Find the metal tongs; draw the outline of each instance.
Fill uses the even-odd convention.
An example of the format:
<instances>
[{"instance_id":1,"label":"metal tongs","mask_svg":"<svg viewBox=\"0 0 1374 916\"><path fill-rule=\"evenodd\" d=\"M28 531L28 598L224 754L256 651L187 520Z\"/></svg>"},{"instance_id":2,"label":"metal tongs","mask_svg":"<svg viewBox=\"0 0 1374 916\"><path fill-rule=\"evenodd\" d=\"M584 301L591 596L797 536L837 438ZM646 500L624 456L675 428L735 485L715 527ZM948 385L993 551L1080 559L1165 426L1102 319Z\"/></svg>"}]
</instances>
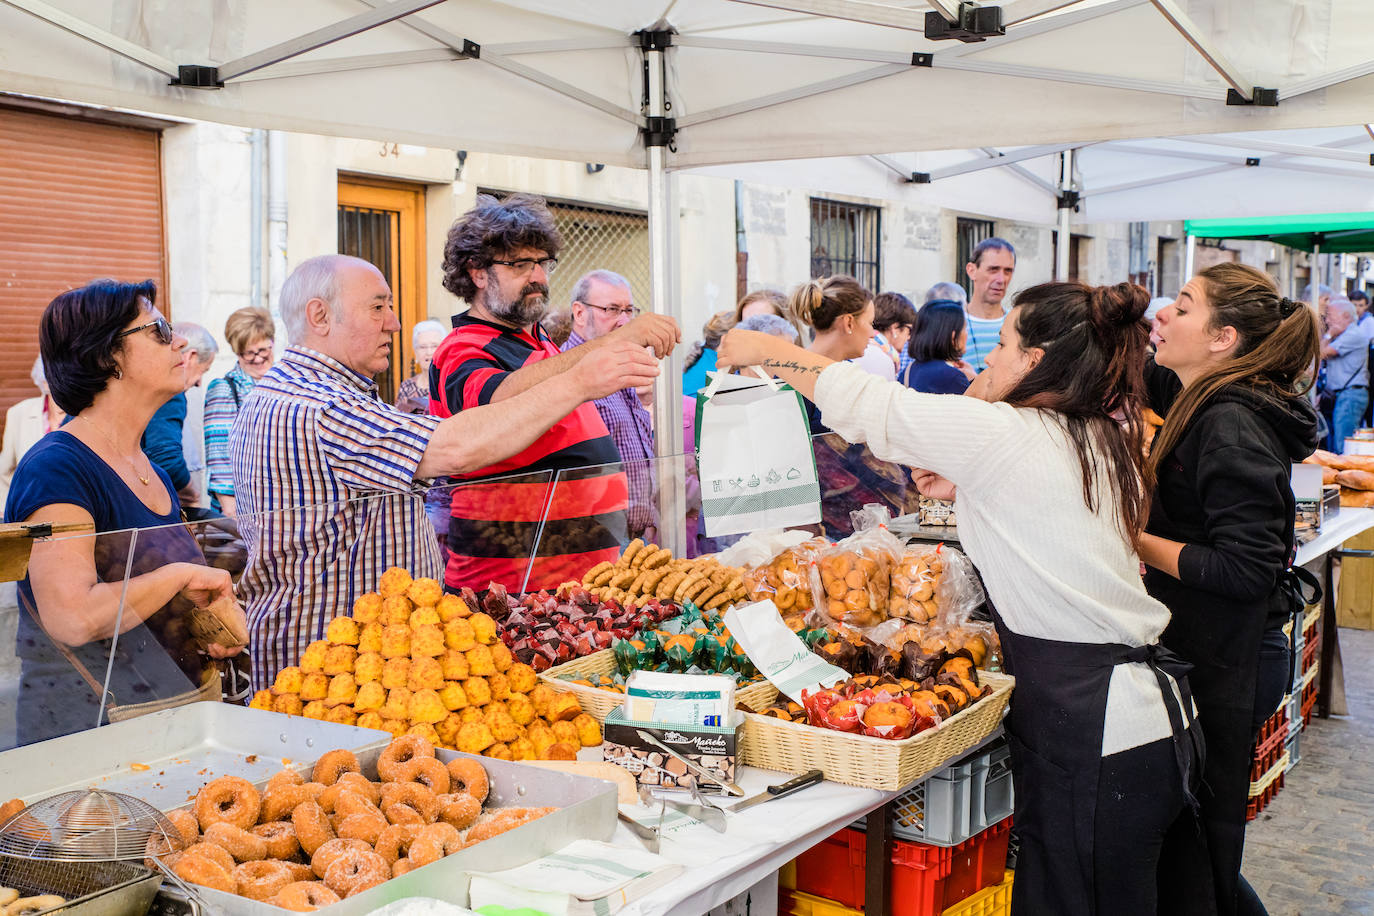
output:
<instances>
[{"instance_id":1,"label":"metal tongs","mask_svg":"<svg viewBox=\"0 0 1374 916\"><path fill-rule=\"evenodd\" d=\"M666 802L659 807L658 824L654 827L649 827L621 811L617 810L617 816L641 841L650 853L657 854L660 850L662 822L666 806ZM642 803L648 805L652 808L652 795L646 801L643 789L641 789L640 798Z\"/></svg>"}]
</instances>

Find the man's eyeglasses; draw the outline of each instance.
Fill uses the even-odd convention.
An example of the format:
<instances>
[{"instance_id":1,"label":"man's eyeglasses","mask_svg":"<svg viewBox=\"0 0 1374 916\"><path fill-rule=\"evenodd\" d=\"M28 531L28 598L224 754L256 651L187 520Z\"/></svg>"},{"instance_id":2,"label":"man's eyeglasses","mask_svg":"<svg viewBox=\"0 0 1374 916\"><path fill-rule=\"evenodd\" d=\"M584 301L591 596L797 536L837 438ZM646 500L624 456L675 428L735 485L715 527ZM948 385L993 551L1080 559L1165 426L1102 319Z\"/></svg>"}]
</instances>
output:
<instances>
[{"instance_id":1,"label":"man's eyeglasses","mask_svg":"<svg viewBox=\"0 0 1374 916\"><path fill-rule=\"evenodd\" d=\"M241 354L241 358L248 362L253 363L261 362L270 359L273 354L273 346L267 346L251 350L246 350Z\"/></svg>"},{"instance_id":2,"label":"man's eyeglasses","mask_svg":"<svg viewBox=\"0 0 1374 916\"><path fill-rule=\"evenodd\" d=\"M136 327L125 330L116 335L117 339L148 329L154 329L155 335L159 342L165 345L169 345L173 342L174 334L172 327L164 317L159 317L155 320Z\"/></svg>"},{"instance_id":3,"label":"man's eyeglasses","mask_svg":"<svg viewBox=\"0 0 1374 916\"><path fill-rule=\"evenodd\" d=\"M632 318L637 317L641 312L641 308L634 306L624 308L596 305L591 303L582 302L582 304L590 308L596 309L604 313L618 317L623 316Z\"/></svg>"},{"instance_id":4,"label":"man's eyeglasses","mask_svg":"<svg viewBox=\"0 0 1374 916\"><path fill-rule=\"evenodd\" d=\"M548 258L538 259L525 258L513 260L506 260L492 259L489 263L493 265L502 265L510 268L517 273L522 275L530 273L535 265L539 265L544 271L546 275L553 275L558 263L557 258L549 257Z\"/></svg>"}]
</instances>

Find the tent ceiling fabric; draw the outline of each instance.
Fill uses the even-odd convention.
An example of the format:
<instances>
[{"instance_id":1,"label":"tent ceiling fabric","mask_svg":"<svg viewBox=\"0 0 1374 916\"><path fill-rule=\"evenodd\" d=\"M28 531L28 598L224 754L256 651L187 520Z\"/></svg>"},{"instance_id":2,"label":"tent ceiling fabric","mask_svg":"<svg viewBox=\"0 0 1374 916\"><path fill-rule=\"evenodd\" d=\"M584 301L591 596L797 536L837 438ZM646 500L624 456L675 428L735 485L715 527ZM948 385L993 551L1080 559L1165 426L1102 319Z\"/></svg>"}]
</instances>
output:
<instances>
[{"instance_id":1,"label":"tent ceiling fabric","mask_svg":"<svg viewBox=\"0 0 1374 916\"><path fill-rule=\"evenodd\" d=\"M1188 232L1199 237L1229 239L1263 239L1311 252L1317 244L1325 253L1365 253L1374 251L1374 211L1341 213L1309 214L1279 218L1252 218L1205 220L1187 220L1185 225Z\"/></svg>"},{"instance_id":2,"label":"tent ceiling fabric","mask_svg":"<svg viewBox=\"0 0 1374 916\"><path fill-rule=\"evenodd\" d=\"M670 167L781 159L1330 126L1367 121L1374 76L1367 48L1374 8L1367 0L1085 0L1007 27L1006 36L979 43L930 42L918 31L728 0L450 0L228 81L221 90L168 86L167 65L215 65L233 73L256 53L390 3L372 0L0 0L0 90L235 124L643 167L641 54L629 37L662 17L678 34L668 54L671 113L679 125ZM1278 107L1227 106L1225 79L1159 10L1177 10L1240 85L1278 89ZM891 2L883 19L904 21L926 4ZM73 33L106 32L119 54ZM465 41L481 45L480 58L459 60ZM913 53L933 54L932 67L912 66Z\"/></svg>"}]
</instances>

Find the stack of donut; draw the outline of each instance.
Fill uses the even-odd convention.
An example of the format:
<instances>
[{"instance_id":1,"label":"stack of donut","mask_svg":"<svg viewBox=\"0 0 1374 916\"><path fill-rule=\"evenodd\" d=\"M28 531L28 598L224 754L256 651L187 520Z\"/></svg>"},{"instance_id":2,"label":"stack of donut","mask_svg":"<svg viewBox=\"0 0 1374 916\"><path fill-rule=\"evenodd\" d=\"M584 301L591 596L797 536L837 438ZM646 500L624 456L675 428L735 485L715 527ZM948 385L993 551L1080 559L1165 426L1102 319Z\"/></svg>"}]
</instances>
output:
<instances>
[{"instance_id":1,"label":"stack of donut","mask_svg":"<svg viewBox=\"0 0 1374 916\"><path fill-rule=\"evenodd\" d=\"M574 759L580 747L601 745L600 723L583 712L575 694L557 693L539 680L532 666L515 661L511 651L498 637L494 618L474 611L457 595L445 594L440 583L430 578L413 579L404 569L390 568L381 576L378 592L365 594L354 603L351 616L336 617L328 624L324 639L309 644L298 665L280 670L271 688L257 692L251 707L424 738L434 745L505 760Z\"/></svg>"},{"instance_id":2,"label":"stack of donut","mask_svg":"<svg viewBox=\"0 0 1374 916\"><path fill-rule=\"evenodd\" d=\"M295 770L282 770L270 779L262 793L244 779L228 776L213 780L198 793L192 811L178 810L168 814L188 847L165 860L183 880L295 911L317 910L549 813L554 808L483 808L489 789L487 773L478 761L460 757L445 764L435 758L434 746L422 737L410 735L394 738L377 761L377 781L366 778L355 755L342 749L328 752L315 763L309 782Z\"/></svg>"}]
</instances>

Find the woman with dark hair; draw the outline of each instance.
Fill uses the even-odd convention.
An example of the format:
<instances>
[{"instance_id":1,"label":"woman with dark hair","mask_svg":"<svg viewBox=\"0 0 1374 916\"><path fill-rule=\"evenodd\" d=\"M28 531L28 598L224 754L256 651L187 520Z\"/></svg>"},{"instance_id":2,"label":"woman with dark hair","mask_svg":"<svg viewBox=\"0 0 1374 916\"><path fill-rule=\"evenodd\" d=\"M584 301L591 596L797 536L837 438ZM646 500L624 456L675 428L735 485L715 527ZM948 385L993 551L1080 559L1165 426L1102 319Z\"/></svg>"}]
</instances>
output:
<instances>
[{"instance_id":1,"label":"woman with dark hair","mask_svg":"<svg viewBox=\"0 0 1374 916\"><path fill-rule=\"evenodd\" d=\"M140 438L157 407L185 388L184 338L177 335L154 307L155 285L100 280L58 296L46 307L40 322L40 348L53 398L73 419L39 441L18 465L8 497L4 521L11 523L94 526L97 536L69 535L36 542L20 594L17 652L22 664L17 717L20 744L58 736L101 725L101 683L110 668L111 680L105 718L110 721L202 699L220 699L220 679L212 660L236 654L240 650L195 643L184 617L191 604L202 606L233 595L229 572L207 567L196 542L182 523L177 496L167 475L140 451Z\"/></svg>"},{"instance_id":2,"label":"woman with dark hair","mask_svg":"<svg viewBox=\"0 0 1374 916\"><path fill-rule=\"evenodd\" d=\"M1048 283L1020 293L972 398L927 395L762 335L733 331L722 341L721 361L764 367L816 402L828 424L851 441L866 441L880 458L914 467L924 492L957 498L961 540L985 579L1009 670L1018 678L1006 724L1011 740L1016 803L1013 828L1020 840L1013 915L1156 914L1156 862L1165 832L1190 798L1194 762L1185 679L1157 642L1168 621L1168 610L1145 592L1135 551L1148 508L1149 481L1142 450L1143 376L1147 331L1141 320L1149 295L1131 284L1095 288L1076 283Z\"/></svg>"},{"instance_id":3,"label":"woman with dark hair","mask_svg":"<svg viewBox=\"0 0 1374 916\"><path fill-rule=\"evenodd\" d=\"M1254 743L1260 726L1277 708L1291 680L1289 643L1282 629L1294 611L1296 587L1288 571L1293 556L1295 509L1290 480L1291 464L1311 455L1318 442L1316 413L1303 396L1311 385L1307 375L1318 354L1320 331L1313 310L1280 296L1273 278L1252 267L1227 262L1206 269L1183 286L1176 302L1158 312L1153 340L1157 353L1145 370L1151 407L1165 419L1150 453L1150 467L1158 480L1141 549L1149 592L1170 608L1172 619L1162 641L1193 667L1190 675L1207 749L1201 807L1202 833L1188 817L1174 829L1165 848L1170 887L1177 895L1168 912L1211 912L1212 890L1218 914L1264 914L1265 908L1240 874Z\"/></svg>"},{"instance_id":4,"label":"woman with dark hair","mask_svg":"<svg viewBox=\"0 0 1374 916\"><path fill-rule=\"evenodd\" d=\"M918 312L908 347L909 354L913 360L901 378L902 383L916 391L935 394L963 394L974 376L971 366L962 359L968 338L964 309L959 303L948 300L937 300L925 304Z\"/></svg>"}]
</instances>

